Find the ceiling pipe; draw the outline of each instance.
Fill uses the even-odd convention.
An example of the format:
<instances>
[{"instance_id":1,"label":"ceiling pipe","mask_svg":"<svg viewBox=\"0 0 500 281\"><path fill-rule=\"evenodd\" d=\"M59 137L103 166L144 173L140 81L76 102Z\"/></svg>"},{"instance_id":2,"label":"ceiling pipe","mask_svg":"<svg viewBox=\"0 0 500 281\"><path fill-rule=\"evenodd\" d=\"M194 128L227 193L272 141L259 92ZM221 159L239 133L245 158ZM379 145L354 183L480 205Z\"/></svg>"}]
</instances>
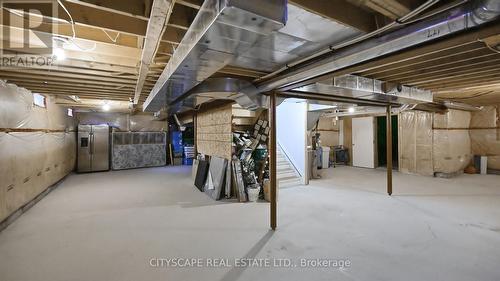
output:
<instances>
[{"instance_id":1,"label":"ceiling pipe","mask_svg":"<svg viewBox=\"0 0 500 281\"><path fill-rule=\"evenodd\" d=\"M468 111L479 111L483 108L481 107L473 106L468 104L456 102L448 101L444 101L443 104L446 108L450 109L454 109Z\"/></svg>"},{"instance_id":2,"label":"ceiling pipe","mask_svg":"<svg viewBox=\"0 0 500 281\"><path fill-rule=\"evenodd\" d=\"M470 3L468 2L445 12L428 16L425 20L414 23L395 31L382 36L366 40L351 47L326 54L320 57L300 64L295 67L289 68L285 73L267 81L259 83L258 88L260 92L266 92L272 90L286 90L293 87L296 83L304 82L322 75L379 57L393 53L420 44L428 42L482 25L482 24L494 21L500 13L500 1L496 0L477 0ZM403 20L407 20L411 18L404 17Z\"/></svg>"}]
</instances>

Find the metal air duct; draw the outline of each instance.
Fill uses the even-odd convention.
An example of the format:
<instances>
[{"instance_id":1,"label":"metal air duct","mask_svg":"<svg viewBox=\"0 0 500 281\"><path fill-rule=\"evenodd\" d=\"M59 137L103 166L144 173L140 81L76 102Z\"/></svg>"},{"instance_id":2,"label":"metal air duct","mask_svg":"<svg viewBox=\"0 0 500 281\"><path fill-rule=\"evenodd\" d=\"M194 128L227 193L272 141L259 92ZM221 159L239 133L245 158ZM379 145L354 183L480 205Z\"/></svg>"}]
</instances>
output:
<instances>
[{"instance_id":1,"label":"metal air duct","mask_svg":"<svg viewBox=\"0 0 500 281\"><path fill-rule=\"evenodd\" d=\"M482 24L494 21L500 15L500 1L496 0L476 0L478 1L469 2L445 12L430 16L424 20L407 26L398 30L382 36L370 39L342 49L336 50L319 58L308 61L293 67L274 78L259 84L258 88L260 92L265 92L276 89L281 90L287 90L291 89L300 82L306 82L320 76L360 63L385 55L391 54L401 50L434 40L476 27Z\"/></svg>"},{"instance_id":2,"label":"metal air duct","mask_svg":"<svg viewBox=\"0 0 500 281\"><path fill-rule=\"evenodd\" d=\"M336 97L346 97L376 102L400 104L413 103L432 102L433 96L430 91L418 89L419 88L398 85L386 87L387 84L379 80L353 75L344 75L346 76L334 77L333 81L320 82L294 89L293 92L298 92L316 94L321 94L325 96Z\"/></svg>"},{"instance_id":3,"label":"metal air duct","mask_svg":"<svg viewBox=\"0 0 500 281\"><path fill-rule=\"evenodd\" d=\"M264 40L267 36L283 27L286 21L287 11L286 0L205 0L196 17L169 61L145 102L143 106L143 111L157 111L166 106L170 105L181 96L216 72L252 47L256 42Z\"/></svg>"},{"instance_id":4,"label":"metal air duct","mask_svg":"<svg viewBox=\"0 0 500 281\"><path fill-rule=\"evenodd\" d=\"M173 101L168 108L169 112L174 113L186 108L193 108L197 105L211 100L220 99L234 100L241 106L246 109L253 110L266 106L263 102L263 96L259 94L256 87L250 82L245 80L234 78L209 78L204 81Z\"/></svg>"}]
</instances>

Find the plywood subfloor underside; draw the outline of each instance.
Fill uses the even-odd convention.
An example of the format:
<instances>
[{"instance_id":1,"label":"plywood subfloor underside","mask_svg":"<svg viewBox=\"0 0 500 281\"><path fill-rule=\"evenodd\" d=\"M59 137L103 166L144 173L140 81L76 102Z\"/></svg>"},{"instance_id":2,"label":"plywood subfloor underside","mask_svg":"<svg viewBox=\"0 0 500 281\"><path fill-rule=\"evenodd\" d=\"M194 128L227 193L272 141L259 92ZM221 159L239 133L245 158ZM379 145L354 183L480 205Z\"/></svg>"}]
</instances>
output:
<instances>
[{"instance_id":1,"label":"plywood subfloor underside","mask_svg":"<svg viewBox=\"0 0 500 281\"><path fill-rule=\"evenodd\" d=\"M445 179L395 174L394 197L389 197L384 194L385 171L340 167L323 171L323 179L315 181L308 187L300 186L280 190L278 230L273 233L268 230L268 203L241 204L213 201L190 185L189 168L169 167L89 174L71 175L55 190L6 229L0 233L0 279L8 281L23 280L228 280L481 280L497 280L500 275L500 188L497 176L466 175L453 179ZM149 259L185 257L192 258L289 258L296 260L303 258L349 258L353 266L344 270L309 268L305 269L293 268L188 268L177 269L149 267Z\"/></svg>"}]
</instances>

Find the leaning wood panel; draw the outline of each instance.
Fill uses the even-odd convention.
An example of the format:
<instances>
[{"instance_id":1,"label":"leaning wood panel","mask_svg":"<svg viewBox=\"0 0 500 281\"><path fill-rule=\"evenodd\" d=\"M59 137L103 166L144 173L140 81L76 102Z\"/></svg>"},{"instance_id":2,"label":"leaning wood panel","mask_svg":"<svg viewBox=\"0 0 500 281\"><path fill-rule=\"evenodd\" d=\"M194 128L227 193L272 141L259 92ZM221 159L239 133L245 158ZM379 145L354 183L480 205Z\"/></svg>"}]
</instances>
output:
<instances>
[{"instance_id":1,"label":"leaning wood panel","mask_svg":"<svg viewBox=\"0 0 500 281\"><path fill-rule=\"evenodd\" d=\"M231 124L232 114L232 109L231 105L226 105L203 112L197 114L196 131L196 144L198 152L207 155L221 157L230 160L232 152L232 128Z\"/></svg>"}]
</instances>

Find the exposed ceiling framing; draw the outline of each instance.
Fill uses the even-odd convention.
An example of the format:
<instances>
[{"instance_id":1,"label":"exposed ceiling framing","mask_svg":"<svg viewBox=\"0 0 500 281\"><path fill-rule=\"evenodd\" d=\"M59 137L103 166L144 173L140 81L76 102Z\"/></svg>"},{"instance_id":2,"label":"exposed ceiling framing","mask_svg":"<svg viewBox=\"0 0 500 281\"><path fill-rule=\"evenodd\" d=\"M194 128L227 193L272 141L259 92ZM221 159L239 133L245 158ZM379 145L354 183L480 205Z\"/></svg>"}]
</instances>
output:
<instances>
[{"instance_id":1,"label":"exposed ceiling framing","mask_svg":"<svg viewBox=\"0 0 500 281\"><path fill-rule=\"evenodd\" d=\"M173 0L170 16L166 19L161 37L154 49L145 40L154 0L125 1L121 0L61 0L75 22L73 29L68 15L60 5L56 17L64 21L44 20L43 24L32 29L40 34L54 31L55 35L78 46L66 51L66 59L55 63L53 67L43 66L21 69L0 69L0 78L37 92L62 96L78 95L83 98L129 101L137 97L136 101L141 106L201 7L203 0ZM498 98L500 94L500 86L498 82L500 55L484 43L476 40L485 40L499 34L498 26L475 31L473 35L461 35L347 69L332 74L352 73L374 78L417 86L435 91L438 98L451 98L479 103ZM289 0L289 3L329 19L365 32L370 32L387 22L398 18L406 14L425 0ZM265 72L231 66L226 66L213 76L225 76L251 79L264 76ZM147 70L140 70L145 51L156 49ZM9 15L10 11L4 8L1 12L3 16ZM137 79L144 81L142 87L138 87ZM21 22L11 28L23 28Z\"/></svg>"},{"instance_id":2,"label":"exposed ceiling framing","mask_svg":"<svg viewBox=\"0 0 500 281\"><path fill-rule=\"evenodd\" d=\"M154 0L152 6L146 34L142 51L138 77L133 102L134 104L138 104L144 86L149 72L150 66L152 64L158 48L171 14L175 0Z\"/></svg>"},{"instance_id":3,"label":"exposed ceiling framing","mask_svg":"<svg viewBox=\"0 0 500 281\"><path fill-rule=\"evenodd\" d=\"M83 98L97 98L128 101L134 98L135 88L138 77L144 39L151 10L152 1L133 1L111 0L102 1L92 0L79 1L71 0L62 1L75 23L73 32L69 17L60 5L57 17L65 21L54 23L54 19L45 19L41 25L31 29L39 34L50 32L67 40L72 40L77 47L70 50L65 50L66 60L58 61L52 66L38 66L22 69L0 69L0 78L37 92L58 95L77 95ZM148 93L194 18L202 2L201 0L184 0L175 2L162 37L160 41L154 62L146 73L142 89L142 93ZM15 22L9 25L13 27L22 28L22 21L17 21L17 27ZM9 15L9 10L2 9L3 16ZM138 102L143 103L145 98L141 97Z\"/></svg>"},{"instance_id":4,"label":"exposed ceiling framing","mask_svg":"<svg viewBox=\"0 0 500 281\"><path fill-rule=\"evenodd\" d=\"M486 28L463 34L404 52L345 70L362 76L419 87L419 88L431 90L436 100L451 100L480 105L484 105L500 101L500 50L496 50L484 42L500 34L500 27L497 23Z\"/></svg>"}]
</instances>

